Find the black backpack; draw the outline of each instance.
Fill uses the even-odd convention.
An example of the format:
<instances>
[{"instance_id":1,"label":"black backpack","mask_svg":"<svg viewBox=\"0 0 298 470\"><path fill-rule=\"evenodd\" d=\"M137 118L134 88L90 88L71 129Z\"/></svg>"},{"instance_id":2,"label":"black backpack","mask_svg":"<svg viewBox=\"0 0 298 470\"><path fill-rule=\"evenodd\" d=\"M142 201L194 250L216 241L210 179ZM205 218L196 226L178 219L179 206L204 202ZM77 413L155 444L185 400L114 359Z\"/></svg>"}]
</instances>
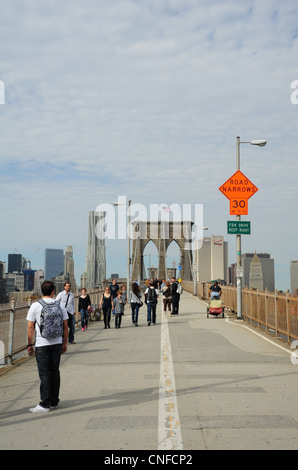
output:
<instances>
[{"instance_id":1,"label":"black backpack","mask_svg":"<svg viewBox=\"0 0 298 470\"><path fill-rule=\"evenodd\" d=\"M157 301L157 297L155 287L151 288L152 287L149 287L147 297L147 302L149 302L153 303Z\"/></svg>"}]
</instances>

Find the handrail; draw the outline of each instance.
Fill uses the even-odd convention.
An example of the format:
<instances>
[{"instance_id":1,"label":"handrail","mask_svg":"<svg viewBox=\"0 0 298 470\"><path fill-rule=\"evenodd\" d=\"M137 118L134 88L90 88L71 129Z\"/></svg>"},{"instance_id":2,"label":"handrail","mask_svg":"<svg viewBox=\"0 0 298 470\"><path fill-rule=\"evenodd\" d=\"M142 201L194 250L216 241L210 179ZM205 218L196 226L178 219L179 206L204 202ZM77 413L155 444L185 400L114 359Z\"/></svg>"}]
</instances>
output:
<instances>
[{"instance_id":1,"label":"handrail","mask_svg":"<svg viewBox=\"0 0 298 470\"><path fill-rule=\"evenodd\" d=\"M0 313L0 340L4 346L0 351L4 350L5 353L4 358L0 356L0 362L6 359L9 366L13 363L13 356L17 353L27 348L27 323L26 319L31 303L35 301L29 298L26 302L18 304L13 300L8 304L1 306ZM100 301L100 297L103 291L102 287L89 292L90 297L93 305L99 305ZM80 312L78 312L78 302L79 294L75 294L76 312L75 310L76 323L80 322Z\"/></svg>"},{"instance_id":2,"label":"handrail","mask_svg":"<svg viewBox=\"0 0 298 470\"><path fill-rule=\"evenodd\" d=\"M259 327L264 329L284 338L289 343L293 340L298 339L298 297L291 296L290 292L280 293L276 289L274 293L267 290L263 291L256 289L243 288L242 293L242 315L244 320L252 323ZM233 313L237 313L237 288L233 286L221 286L222 292L221 298L224 304L225 309ZM210 283L206 283L198 282L196 288L193 281L183 281L183 288L187 291L192 293L196 292L199 297L204 300L208 300Z\"/></svg>"}]
</instances>

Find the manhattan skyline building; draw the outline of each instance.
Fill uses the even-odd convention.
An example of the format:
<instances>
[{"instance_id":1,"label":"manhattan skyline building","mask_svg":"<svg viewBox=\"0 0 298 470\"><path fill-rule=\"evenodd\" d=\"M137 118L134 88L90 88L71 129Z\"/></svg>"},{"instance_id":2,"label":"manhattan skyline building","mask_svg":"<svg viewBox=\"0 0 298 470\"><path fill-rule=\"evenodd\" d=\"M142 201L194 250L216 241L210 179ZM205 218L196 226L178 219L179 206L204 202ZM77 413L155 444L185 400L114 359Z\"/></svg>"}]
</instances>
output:
<instances>
[{"instance_id":1,"label":"manhattan skyline building","mask_svg":"<svg viewBox=\"0 0 298 470\"><path fill-rule=\"evenodd\" d=\"M106 278L106 251L104 234L105 212L89 211L88 216L88 239L86 263L86 288L91 289L98 286L104 282Z\"/></svg>"},{"instance_id":2,"label":"manhattan skyline building","mask_svg":"<svg viewBox=\"0 0 298 470\"><path fill-rule=\"evenodd\" d=\"M290 291L293 295L297 294L298 288L298 260L293 260L291 261L290 262Z\"/></svg>"},{"instance_id":3,"label":"manhattan skyline building","mask_svg":"<svg viewBox=\"0 0 298 470\"><path fill-rule=\"evenodd\" d=\"M258 288L263 291L267 290L274 293L275 287L275 282L274 261L268 253L255 253L245 253L241 255L241 265L243 269L242 287L245 287L257 289ZM231 280L232 284L236 285L236 272L235 265L231 265L232 276Z\"/></svg>"},{"instance_id":4,"label":"manhattan skyline building","mask_svg":"<svg viewBox=\"0 0 298 470\"><path fill-rule=\"evenodd\" d=\"M224 237L220 235L213 235L210 237L204 237L202 247L198 251L198 282L207 282L215 280L220 280L228 282L228 242L224 241Z\"/></svg>"},{"instance_id":5,"label":"manhattan skyline building","mask_svg":"<svg viewBox=\"0 0 298 470\"><path fill-rule=\"evenodd\" d=\"M46 250L45 248L45 280L50 280L63 273L64 271L64 250L62 249L51 249L47 248Z\"/></svg>"},{"instance_id":6,"label":"manhattan skyline building","mask_svg":"<svg viewBox=\"0 0 298 470\"><path fill-rule=\"evenodd\" d=\"M75 292L77 288L76 283L74 272L74 265L73 248L72 246L68 246L65 250L64 259L64 275L68 276L68 278L72 288L72 291Z\"/></svg>"},{"instance_id":7,"label":"manhattan skyline building","mask_svg":"<svg viewBox=\"0 0 298 470\"><path fill-rule=\"evenodd\" d=\"M23 262L22 258L22 254L8 254L8 271L6 271L10 274L14 272L22 273L22 263Z\"/></svg>"},{"instance_id":8,"label":"manhattan skyline building","mask_svg":"<svg viewBox=\"0 0 298 470\"><path fill-rule=\"evenodd\" d=\"M258 253L255 253L252 259L250 264L249 279L249 287L255 289L260 289L262 292L264 289L264 279L262 265L260 259L257 254Z\"/></svg>"}]
</instances>

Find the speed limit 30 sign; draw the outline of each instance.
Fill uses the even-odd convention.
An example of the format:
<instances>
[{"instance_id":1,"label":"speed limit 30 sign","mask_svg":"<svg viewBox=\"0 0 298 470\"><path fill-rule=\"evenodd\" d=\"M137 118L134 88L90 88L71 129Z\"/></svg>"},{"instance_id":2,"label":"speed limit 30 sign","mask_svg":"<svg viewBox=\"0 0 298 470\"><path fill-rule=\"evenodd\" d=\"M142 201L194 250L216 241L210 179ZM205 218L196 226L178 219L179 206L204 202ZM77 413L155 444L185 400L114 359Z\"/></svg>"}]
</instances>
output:
<instances>
[{"instance_id":1,"label":"speed limit 30 sign","mask_svg":"<svg viewBox=\"0 0 298 470\"><path fill-rule=\"evenodd\" d=\"M230 215L248 215L248 200L246 199L230 199Z\"/></svg>"}]
</instances>

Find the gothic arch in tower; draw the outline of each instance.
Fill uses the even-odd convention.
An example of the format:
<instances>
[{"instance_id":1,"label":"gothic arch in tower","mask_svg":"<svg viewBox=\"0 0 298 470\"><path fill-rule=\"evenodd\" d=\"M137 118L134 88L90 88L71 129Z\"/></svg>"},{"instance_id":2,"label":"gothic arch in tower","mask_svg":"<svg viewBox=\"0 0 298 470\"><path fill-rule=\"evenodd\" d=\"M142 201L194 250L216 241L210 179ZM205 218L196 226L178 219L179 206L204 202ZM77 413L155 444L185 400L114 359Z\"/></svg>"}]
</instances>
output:
<instances>
[{"instance_id":1,"label":"gothic arch in tower","mask_svg":"<svg viewBox=\"0 0 298 470\"><path fill-rule=\"evenodd\" d=\"M167 249L174 240L179 247L181 255L180 259L181 271L179 271L179 276L183 280L187 281L192 280L192 253L191 246L193 222L165 222L161 221L157 222L146 222L136 221L132 223L133 242L131 266L131 279L142 280L144 271L144 251L147 244L152 241L156 247L158 252L158 273L157 275L159 279L166 278L166 255Z\"/></svg>"}]
</instances>

